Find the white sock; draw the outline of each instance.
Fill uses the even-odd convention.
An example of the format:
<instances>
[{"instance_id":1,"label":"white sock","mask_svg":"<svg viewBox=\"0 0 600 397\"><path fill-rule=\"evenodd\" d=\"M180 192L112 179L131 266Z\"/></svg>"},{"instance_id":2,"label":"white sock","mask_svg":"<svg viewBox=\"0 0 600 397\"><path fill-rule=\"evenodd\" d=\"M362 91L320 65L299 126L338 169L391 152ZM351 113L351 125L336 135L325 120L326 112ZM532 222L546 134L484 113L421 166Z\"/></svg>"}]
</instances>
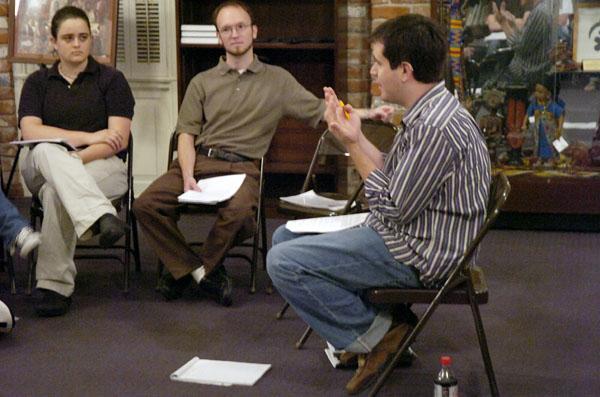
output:
<instances>
[{"instance_id":1,"label":"white sock","mask_svg":"<svg viewBox=\"0 0 600 397\"><path fill-rule=\"evenodd\" d=\"M191 274L195 281L198 283L204 278L206 273L204 267L205 266L200 266L200 267L191 272Z\"/></svg>"}]
</instances>

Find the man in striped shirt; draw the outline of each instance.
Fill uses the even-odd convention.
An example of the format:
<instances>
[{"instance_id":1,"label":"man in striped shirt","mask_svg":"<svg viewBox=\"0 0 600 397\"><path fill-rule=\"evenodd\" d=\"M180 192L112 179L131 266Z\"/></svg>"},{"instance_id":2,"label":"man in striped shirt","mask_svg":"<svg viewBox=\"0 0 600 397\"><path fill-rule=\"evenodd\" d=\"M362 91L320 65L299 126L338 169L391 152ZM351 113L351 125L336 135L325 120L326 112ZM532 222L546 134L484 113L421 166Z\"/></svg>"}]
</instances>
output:
<instances>
[{"instance_id":1,"label":"man in striped shirt","mask_svg":"<svg viewBox=\"0 0 600 397\"><path fill-rule=\"evenodd\" d=\"M490 160L482 135L471 116L445 88L442 77L447 52L446 35L434 22L420 15L406 15L383 23L372 34L372 78L380 85L382 99L407 107L402 127L388 154L381 154L362 134L360 120L351 106L341 107L332 88L324 88L326 106L325 118L331 131L345 146L364 181L370 212L364 226L322 235L297 235L281 227L273 235L273 246L267 258L268 272L280 293L309 325L336 348L362 355L357 372L347 385L346 390L353 395L365 388L397 350L403 337L411 329L405 318L395 318L391 313L371 307L361 299L362 292L369 288L386 286L412 288L433 286L444 279L459 259L483 222L490 181Z\"/></svg>"}]
</instances>

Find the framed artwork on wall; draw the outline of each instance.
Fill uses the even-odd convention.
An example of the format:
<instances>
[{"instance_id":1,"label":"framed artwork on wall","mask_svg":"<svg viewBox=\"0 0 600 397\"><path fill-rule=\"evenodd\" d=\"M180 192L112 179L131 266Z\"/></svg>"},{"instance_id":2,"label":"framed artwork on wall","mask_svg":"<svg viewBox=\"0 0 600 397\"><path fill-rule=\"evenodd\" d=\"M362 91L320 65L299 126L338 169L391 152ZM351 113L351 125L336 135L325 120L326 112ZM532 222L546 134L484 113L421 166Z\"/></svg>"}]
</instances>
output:
<instances>
[{"instance_id":1,"label":"framed artwork on wall","mask_svg":"<svg viewBox=\"0 0 600 397\"><path fill-rule=\"evenodd\" d=\"M581 3L576 5L574 21L574 26L573 57L576 62L582 62L586 60L600 60L600 3Z\"/></svg>"},{"instance_id":2,"label":"framed artwork on wall","mask_svg":"<svg viewBox=\"0 0 600 397\"><path fill-rule=\"evenodd\" d=\"M114 65L116 57L116 44L118 0L11 0L9 10L9 57L12 62L47 64L54 62L57 58L53 53L53 48L50 42L51 34L50 27L52 18L56 11L65 6L70 5L81 8L87 13L90 23L93 40L91 53L98 62Z\"/></svg>"}]
</instances>

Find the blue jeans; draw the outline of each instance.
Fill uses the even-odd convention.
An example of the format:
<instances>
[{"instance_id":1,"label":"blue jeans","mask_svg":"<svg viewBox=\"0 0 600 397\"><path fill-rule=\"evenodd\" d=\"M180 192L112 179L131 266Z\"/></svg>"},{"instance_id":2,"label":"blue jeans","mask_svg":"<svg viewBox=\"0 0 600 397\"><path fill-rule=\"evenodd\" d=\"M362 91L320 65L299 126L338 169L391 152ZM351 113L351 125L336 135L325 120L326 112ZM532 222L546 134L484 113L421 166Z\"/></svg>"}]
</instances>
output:
<instances>
[{"instance_id":1,"label":"blue jeans","mask_svg":"<svg viewBox=\"0 0 600 397\"><path fill-rule=\"evenodd\" d=\"M6 197L3 191L0 190L0 240L4 242L5 246L8 246L16 237L21 230L29 224L22 217L17 209Z\"/></svg>"},{"instance_id":2,"label":"blue jeans","mask_svg":"<svg viewBox=\"0 0 600 397\"><path fill-rule=\"evenodd\" d=\"M267 255L267 269L273 283L280 293L306 323L336 348L358 353L368 353L375 347L389 329L392 322L392 315L385 311L379 311L364 301L362 297L363 292L369 288L386 286L414 288L421 286L417 273L413 268L398 262L394 259L377 232L367 226L319 235L294 234L281 225L273 234L273 246Z\"/></svg>"}]
</instances>

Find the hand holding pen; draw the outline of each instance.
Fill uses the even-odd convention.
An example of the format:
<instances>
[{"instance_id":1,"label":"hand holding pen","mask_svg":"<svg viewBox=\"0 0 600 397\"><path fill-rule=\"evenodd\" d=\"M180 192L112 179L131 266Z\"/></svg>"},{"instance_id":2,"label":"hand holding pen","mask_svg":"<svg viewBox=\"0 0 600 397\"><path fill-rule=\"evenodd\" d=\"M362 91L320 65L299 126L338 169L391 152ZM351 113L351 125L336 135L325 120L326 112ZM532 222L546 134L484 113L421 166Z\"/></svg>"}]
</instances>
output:
<instances>
[{"instance_id":1,"label":"hand holding pen","mask_svg":"<svg viewBox=\"0 0 600 397\"><path fill-rule=\"evenodd\" d=\"M338 98L334 90L330 87L324 87L324 94L326 106L324 117L328 125L329 130L337 139L346 144L357 142L361 134L360 128L361 124L359 116L354 110L351 105L345 105Z\"/></svg>"}]
</instances>

